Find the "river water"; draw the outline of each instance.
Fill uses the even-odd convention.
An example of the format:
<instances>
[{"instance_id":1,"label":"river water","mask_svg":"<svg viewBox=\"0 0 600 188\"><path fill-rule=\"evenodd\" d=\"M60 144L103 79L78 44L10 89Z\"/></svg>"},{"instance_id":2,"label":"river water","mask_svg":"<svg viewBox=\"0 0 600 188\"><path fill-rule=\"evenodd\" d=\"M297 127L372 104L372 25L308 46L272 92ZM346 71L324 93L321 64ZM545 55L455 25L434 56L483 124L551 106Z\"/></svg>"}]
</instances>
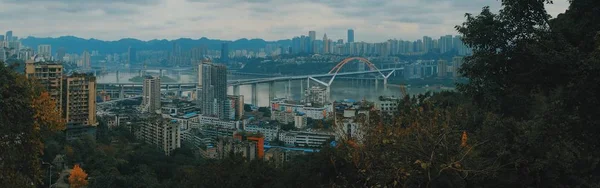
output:
<instances>
[{"instance_id":1,"label":"river water","mask_svg":"<svg viewBox=\"0 0 600 188\"><path fill-rule=\"evenodd\" d=\"M332 84L331 89L331 98L334 100L349 99L360 100L364 99L373 101L380 96L401 96L401 91L399 87L391 84L386 90L383 85L383 81L380 79L376 85L374 80L362 80L342 78L336 78ZM306 80L296 80L291 82L291 88L288 90L288 81L275 83L275 97L288 97L296 100L300 100L303 94L302 89L306 89ZM140 75L139 71L119 71L119 73L111 72L97 75L97 83L132 83L129 79ZM191 71L184 72L172 71L164 71L163 74L175 80L179 83L192 83L197 82L197 74L191 73ZM257 88L258 94L258 106L269 106L269 84L258 84ZM436 92L445 89L453 89L451 88L440 88L434 87L422 88L408 87L407 92L411 95L432 91ZM241 85L239 94L244 96L245 103L251 103L251 85ZM246 79L257 78L252 76L229 75L227 80ZM160 70L147 70L146 73L153 75L160 75ZM233 95L233 87L228 87L228 93ZM311 81L310 86L314 86L318 83ZM330 80L323 80L322 81L327 82Z\"/></svg>"}]
</instances>

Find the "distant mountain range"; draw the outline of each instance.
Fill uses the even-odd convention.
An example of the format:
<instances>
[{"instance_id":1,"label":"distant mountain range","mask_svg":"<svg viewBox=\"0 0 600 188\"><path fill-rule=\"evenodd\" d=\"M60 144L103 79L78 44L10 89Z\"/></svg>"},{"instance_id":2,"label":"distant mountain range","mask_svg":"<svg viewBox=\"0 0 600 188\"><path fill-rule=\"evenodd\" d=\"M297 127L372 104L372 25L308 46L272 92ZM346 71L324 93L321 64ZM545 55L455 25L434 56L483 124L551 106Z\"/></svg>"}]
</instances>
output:
<instances>
[{"instance_id":1,"label":"distant mountain range","mask_svg":"<svg viewBox=\"0 0 600 188\"><path fill-rule=\"evenodd\" d=\"M85 50L91 51L96 50L103 54L112 53L122 53L127 52L129 47L134 47L137 51L148 50L161 50L170 51L176 43L182 50L184 52L193 48L197 48L204 47L210 50L220 50L222 43L228 43L230 51L239 49L256 50L264 48L269 44L274 44L283 46L287 46L291 45L291 40L267 41L260 39L246 39L244 38L233 41L210 39L204 37L197 39L182 38L174 40L156 40L144 41L136 39L127 38L116 41L106 41L95 39L85 39L72 36L64 36L56 38L46 38L28 37L21 40L22 44L37 50L37 45L46 44L51 45L53 55L59 48L64 47L67 53L81 53Z\"/></svg>"}]
</instances>

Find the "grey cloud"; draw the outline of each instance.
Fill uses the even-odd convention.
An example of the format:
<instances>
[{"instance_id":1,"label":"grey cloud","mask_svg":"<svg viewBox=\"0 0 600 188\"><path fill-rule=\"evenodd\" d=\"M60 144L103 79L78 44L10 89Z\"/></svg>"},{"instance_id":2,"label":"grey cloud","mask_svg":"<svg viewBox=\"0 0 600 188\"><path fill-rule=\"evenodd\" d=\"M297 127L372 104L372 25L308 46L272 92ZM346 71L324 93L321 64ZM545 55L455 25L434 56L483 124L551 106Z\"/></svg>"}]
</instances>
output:
<instances>
[{"instance_id":1,"label":"grey cloud","mask_svg":"<svg viewBox=\"0 0 600 188\"><path fill-rule=\"evenodd\" d=\"M17 3L24 4L40 2L64 3L89 3L98 4L96 3L102 4L121 3L130 4L143 5L147 4L147 5L159 3L161 1L159 0L84 0L33 0L0 0L0 2L4 2Z\"/></svg>"}]
</instances>

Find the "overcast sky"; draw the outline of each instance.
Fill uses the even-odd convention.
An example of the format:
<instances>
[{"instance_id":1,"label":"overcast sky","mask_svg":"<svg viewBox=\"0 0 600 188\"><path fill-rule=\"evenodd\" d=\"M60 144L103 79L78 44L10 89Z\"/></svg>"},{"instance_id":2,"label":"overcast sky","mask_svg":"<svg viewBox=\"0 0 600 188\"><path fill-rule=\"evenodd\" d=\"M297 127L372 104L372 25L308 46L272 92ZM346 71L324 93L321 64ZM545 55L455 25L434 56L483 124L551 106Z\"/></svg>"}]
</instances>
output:
<instances>
[{"instance_id":1,"label":"overcast sky","mask_svg":"<svg viewBox=\"0 0 600 188\"><path fill-rule=\"evenodd\" d=\"M392 38L413 40L426 35L436 37L446 34L456 34L454 26L464 22L464 13L480 13L482 6L488 6L497 11L500 3L495 0L0 0L0 31L13 30L15 36L55 37L69 35L106 40L117 40L123 38L135 38L144 40L159 39L196 38L205 37L216 39L233 40L241 38L261 38L267 40L286 39L301 35L308 35L308 30L315 30L320 40L325 32L332 39L346 39L346 29L351 28L355 29L355 41L379 42ZM567 0L554 0L555 5L548 5L547 10L554 17L559 13L564 12L568 6Z\"/></svg>"}]
</instances>

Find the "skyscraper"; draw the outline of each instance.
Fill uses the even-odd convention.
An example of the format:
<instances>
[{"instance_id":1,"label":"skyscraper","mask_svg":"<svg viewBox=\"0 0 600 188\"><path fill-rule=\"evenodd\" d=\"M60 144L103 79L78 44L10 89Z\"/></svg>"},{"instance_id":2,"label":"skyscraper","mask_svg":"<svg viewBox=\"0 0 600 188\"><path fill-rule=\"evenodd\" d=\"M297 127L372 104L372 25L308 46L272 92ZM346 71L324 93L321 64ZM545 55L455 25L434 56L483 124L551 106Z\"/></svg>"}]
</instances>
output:
<instances>
[{"instance_id":1,"label":"skyscraper","mask_svg":"<svg viewBox=\"0 0 600 188\"><path fill-rule=\"evenodd\" d=\"M136 49L132 47L129 47L128 52L128 64L132 65L132 64L136 63L137 56Z\"/></svg>"},{"instance_id":2,"label":"skyscraper","mask_svg":"<svg viewBox=\"0 0 600 188\"><path fill-rule=\"evenodd\" d=\"M423 49L425 53L429 52L432 48L433 50L433 39L431 37L425 36L423 38Z\"/></svg>"},{"instance_id":3,"label":"skyscraper","mask_svg":"<svg viewBox=\"0 0 600 188\"><path fill-rule=\"evenodd\" d=\"M44 57L46 59L51 59L51 55L52 53L51 49L51 45L38 45L38 53L36 53L40 56Z\"/></svg>"},{"instance_id":4,"label":"skyscraper","mask_svg":"<svg viewBox=\"0 0 600 188\"><path fill-rule=\"evenodd\" d=\"M316 53L315 45L316 37L316 32L314 31L309 31L309 35L308 50L309 53Z\"/></svg>"},{"instance_id":5,"label":"skyscraper","mask_svg":"<svg viewBox=\"0 0 600 188\"><path fill-rule=\"evenodd\" d=\"M66 53L66 49L64 47L60 47L57 51L57 58L55 58L59 61L63 61L63 59Z\"/></svg>"},{"instance_id":6,"label":"skyscraper","mask_svg":"<svg viewBox=\"0 0 600 188\"><path fill-rule=\"evenodd\" d=\"M312 41L316 40L316 31L309 31L309 36L311 41Z\"/></svg>"},{"instance_id":7,"label":"skyscraper","mask_svg":"<svg viewBox=\"0 0 600 188\"><path fill-rule=\"evenodd\" d=\"M222 43L221 50L221 55L220 59L222 63L228 63L229 61L229 50L228 43Z\"/></svg>"},{"instance_id":8,"label":"skyscraper","mask_svg":"<svg viewBox=\"0 0 600 188\"><path fill-rule=\"evenodd\" d=\"M78 126L83 125L96 126L96 79L93 75L87 74L81 74L75 73L75 74L68 76L63 79L63 108L63 114L68 124L76 125Z\"/></svg>"},{"instance_id":9,"label":"skyscraper","mask_svg":"<svg viewBox=\"0 0 600 188\"><path fill-rule=\"evenodd\" d=\"M437 64L438 72L437 70L438 74L438 77L442 78L446 77L447 73L447 62L444 60L438 60Z\"/></svg>"},{"instance_id":10,"label":"skyscraper","mask_svg":"<svg viewBox=\"0 0 600 188\"><path fill-rule=\"evenodd\" d=\"M0 42L6 41L5 40L5 36L4 35L0 35ZM0 45L1 47L1 42Z\"/></svg>"},{"instance_id":11,"label":"skyscraper","mask_svg":"<svg viewBox=\"0 0 600 188\"><path fill-rule=\"evenodd\" d=\"M142 111L144 111L154 113L161 110L161 103L160 99L161 95L160 88L161 90L160 82L160 78L158 77L147 76L144 81L143 86L143 92Z\"/></svg>"},{"instance_id":12,"label":"skyscraper","mask_svg":"<svg viewBox=\"0 0 600 188\"><path fill-rule=\"evenodd\" d=\"M206 116L215 116L221 119L225 119L228 117L229 113L227 98L227 70L225 66L221 65L213 64L209 62L204 62L199 69L202 72L200 76L202 77L201 82L202 82L201 99L201 107L202 113Z\"/></svg>"},{"instance_id":13,"label":"skyscraper","mask_svg":"<svg viewBox=\"0 0 600 188\"><path fill-rule=\"evenodd\" d=\"M330 42L328 38L327 37L326 33L325 32L323 39L323 53L326 54L330 53L329 50L330 46Z\"/></svg>"},{"instance_id":14,"label":"skyscraper","mask_svg":"<svg viewBox=\"0 0 600 188\"><path fill-rule=\"evenodd\" d=\"M13 32L11 31L7 31L5 37L5 41L9 42L12 41L13 37Z\"/></svg>"},{"instance_id":15,"label":"skyscraper","mask_svg":"<svg viewBox=\"0 0 600 188\"><path fill-rule=\"evenodd\" d=\"M354 41L354 30L352 29L348 29L347 34L348 39L347 40L348 43L353 43Z\"/></svg>"},{"instance_id":16,"label":"skyscraper","mask_svg":"<svg viewBox=\"0 0 600 188\"><path fill-rule=\"evenodd\" d=\"M81 58L82 64L82 68L86 69L90 69L91 67L91 57L90 53L86 50L85 50L82 55L81 57L82 59Z\"/></svg>"}]
</instances>

